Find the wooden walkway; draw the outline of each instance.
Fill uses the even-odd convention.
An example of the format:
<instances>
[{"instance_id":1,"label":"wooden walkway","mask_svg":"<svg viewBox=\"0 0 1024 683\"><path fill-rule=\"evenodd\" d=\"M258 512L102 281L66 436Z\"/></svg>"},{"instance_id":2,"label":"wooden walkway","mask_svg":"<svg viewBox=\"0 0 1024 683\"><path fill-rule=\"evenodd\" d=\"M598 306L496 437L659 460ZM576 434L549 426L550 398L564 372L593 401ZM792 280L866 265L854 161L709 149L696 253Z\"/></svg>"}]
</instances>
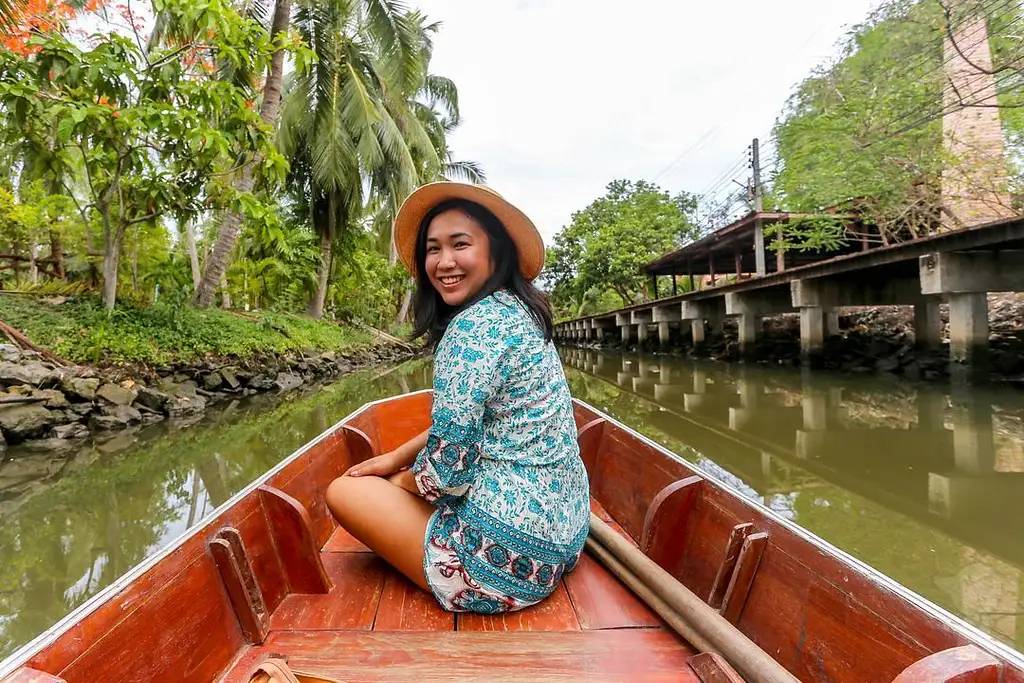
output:
<instances>
[{"instance_id":1,"label":"wooden walkway","mask_svg":"<svg viewBox=\"0 0 1024 683\"><path fill-rule=\"evenodd\" d=\"M949 305L949 341L951 360L986 373L988 337L987 292L1024 292L1024 218L1013 218L971 228L946 232L877 249L853 253L756 277L742 277L708 288L556 324L556 338L567 341L608 341L617 336L622 344L645 343L655 330L661 343L668 344L679 333L697 347L704 342L707 325L713 332L726 317L737 320L741 350L746 356L753 353L764 317L786 313L800 313L802 354L809 359L821 353L825 338L838 333L834 309L853 306L910 305L915 307L915 334L921 347L937 347L944 341L939 304Z\"/></svg>"}]
</instances>

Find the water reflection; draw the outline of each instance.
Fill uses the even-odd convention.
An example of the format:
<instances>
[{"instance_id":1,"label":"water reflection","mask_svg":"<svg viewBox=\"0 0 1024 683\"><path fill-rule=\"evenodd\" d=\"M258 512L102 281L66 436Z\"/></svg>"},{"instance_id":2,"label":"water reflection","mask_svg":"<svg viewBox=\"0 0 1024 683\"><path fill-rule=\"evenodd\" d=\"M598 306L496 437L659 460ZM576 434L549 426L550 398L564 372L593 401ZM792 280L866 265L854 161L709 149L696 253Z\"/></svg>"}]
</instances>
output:
<instances>
[{"instance_id":1,"label":"water reflection","mask_svg":"<svg viewBox=\"0 0 1024 683\"><path fill-rule=\"evenodd\" d=\"M190 423L160 424L145 430L119 434L104 442L94 443L63 456L10 451L11 458L0 463L0 609L0 659L9 654L184 531L298 447L368 401L430 386L430 364L420 360L388 370L354 374L335 384L284 397L262 396L231 404Z\"/></svg>"},{"instance_id":2,"label":"water reflection","mask_svg":"<svg viewBox=\"0 0 1024 683\"><path fill-rule=\"evenodd\" d=\"M936 388L860 376L844 377L743 365L710 364L669 357L565 349L561 352L567 368L573 393L725 479L740 490L1003 640L1024 647L1024 520L1020 502L1024 493L1024 397L1018 391L993 389L946 393Z\"/></svg>"}]
</instances>

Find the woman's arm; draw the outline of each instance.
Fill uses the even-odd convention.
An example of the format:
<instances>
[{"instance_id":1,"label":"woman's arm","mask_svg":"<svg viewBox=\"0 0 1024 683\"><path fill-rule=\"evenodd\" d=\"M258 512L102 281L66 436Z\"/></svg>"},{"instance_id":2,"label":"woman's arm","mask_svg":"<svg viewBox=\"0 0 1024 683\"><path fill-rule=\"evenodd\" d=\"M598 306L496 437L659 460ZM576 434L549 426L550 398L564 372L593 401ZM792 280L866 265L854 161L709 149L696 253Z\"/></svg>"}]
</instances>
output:
<instances>
[{"instance_id":1,"label":"woman's arm","mask_svg":"<svg viewBox=\"0 0 1024 683\"><path fill-rule=\"evenodd\" d=\"M414 437L394 450L372 458L352 466L342 476L363 476L372 475L385 477L411 465L415 460L417 455L426 445L429 433L429 429Z\"/></svg>"}]
</instances>

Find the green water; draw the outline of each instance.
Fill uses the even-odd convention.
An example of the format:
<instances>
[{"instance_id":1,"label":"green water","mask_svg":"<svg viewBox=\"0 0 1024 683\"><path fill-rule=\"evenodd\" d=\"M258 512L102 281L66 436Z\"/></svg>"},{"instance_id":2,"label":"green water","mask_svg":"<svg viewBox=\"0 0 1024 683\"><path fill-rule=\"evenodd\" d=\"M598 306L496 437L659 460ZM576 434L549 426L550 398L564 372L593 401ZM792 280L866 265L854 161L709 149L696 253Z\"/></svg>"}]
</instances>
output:
<instances>
[{"instance_id":1,"label":"green water","mask_svg":"<svg viewBox=\"0 0 1024 683\"><path fill-rule=\"evenodd\" d=\"M565 349L561 353L574 394L699 465L726 482L1006 642L1024 648L1024 495L1024 392L1011 389L954 393L871 378L804 375L797 371L695 363L683 360ZM178 535L298 447L368 401L430 386L430 363L417 361L394 368L355 374L336 383L285 397L262 396L225 406L192 424L162 424L92 444L64 455L10 452L0 471L0 657L9 654Z\"/></svg>"}]
</instances>

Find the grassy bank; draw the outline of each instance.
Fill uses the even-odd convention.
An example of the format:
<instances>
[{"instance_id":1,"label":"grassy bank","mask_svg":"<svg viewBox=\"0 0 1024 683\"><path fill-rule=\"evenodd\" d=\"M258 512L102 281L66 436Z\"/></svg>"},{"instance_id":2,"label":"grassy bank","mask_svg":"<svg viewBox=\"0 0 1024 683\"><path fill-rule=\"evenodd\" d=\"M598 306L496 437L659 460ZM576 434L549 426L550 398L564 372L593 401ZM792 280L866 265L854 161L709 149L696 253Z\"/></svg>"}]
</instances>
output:
<instances>
[{"instance_id":1,"label":"grassy bank","mask_svg":"<svg viewBox=\"0 0 1024 683\"><path fill-rule=\"evenodd\" d=\"M121 302L112 314L104 310L97 296L84 295L61 299L24 295L1 295L0 300L0 319L19 330L35 343L72 362L99 364L142 363L157 366L178 363L192 363L205 358L229 356L245 359L267 354L306 350L338 350L369 342L370 336L358 330L287 314L271 313L235 314L216 309L197 310L187 306L159 304L150 307Z\"/></svg>"}]
</instances>

